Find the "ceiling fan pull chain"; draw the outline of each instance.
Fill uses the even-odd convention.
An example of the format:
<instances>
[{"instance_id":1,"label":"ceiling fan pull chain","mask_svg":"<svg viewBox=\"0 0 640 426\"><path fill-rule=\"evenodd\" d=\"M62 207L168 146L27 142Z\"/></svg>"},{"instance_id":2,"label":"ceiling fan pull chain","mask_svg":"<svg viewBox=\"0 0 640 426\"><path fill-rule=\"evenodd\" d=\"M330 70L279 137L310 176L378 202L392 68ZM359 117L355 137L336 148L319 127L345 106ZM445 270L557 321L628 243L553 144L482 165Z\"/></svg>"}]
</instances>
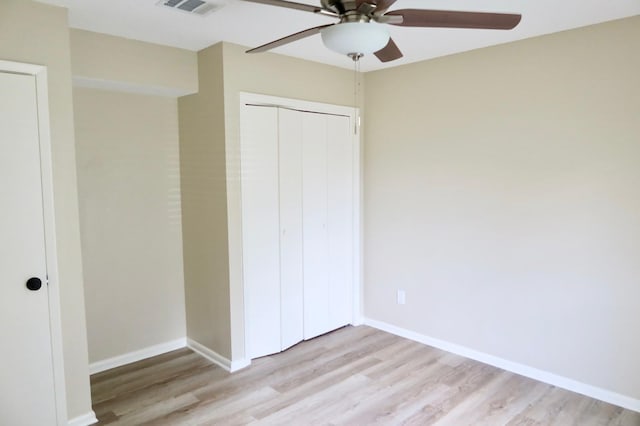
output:
<instances>
[{"instance_id":1,"label":"ceiling fan pull chain","mask_svg":"<svg viewBox=\"0 0 640 426\"><path fill-rule=\"evenodd\" d=\"M360 56L356 55L350 55L353 60L354 66L354 110L354 135L358 134L359 119L358 108L358 97L359 81L358 76L360 69L360 61L359 63Z\"/></svg>"},{"instance_id":2,"label":"ceiling fan pull chain","mask_svg":"<svg viewBox=\"0 0 640 426\"><path fill-rule=\"evenodd\" d=\"M361 92L361 64L359 60L357 60L356 63L356 81L357 85L356 90L356 106L357 104L358 106L357 101L360 97L358 96ZM358 134L358 130L360 129L361 119L360 112L359 114L359 109L357 109L358 113L357 112L356 123L356 134Z\"/></svg>"}]
</instances>

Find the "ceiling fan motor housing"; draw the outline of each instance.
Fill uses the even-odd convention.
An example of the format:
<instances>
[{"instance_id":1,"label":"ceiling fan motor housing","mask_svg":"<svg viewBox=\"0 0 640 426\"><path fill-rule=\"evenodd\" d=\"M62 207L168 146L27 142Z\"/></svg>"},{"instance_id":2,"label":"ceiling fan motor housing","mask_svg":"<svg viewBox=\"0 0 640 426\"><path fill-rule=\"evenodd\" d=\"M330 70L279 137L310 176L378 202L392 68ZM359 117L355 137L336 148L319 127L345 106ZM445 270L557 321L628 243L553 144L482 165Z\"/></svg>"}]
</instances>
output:
<instances>
[{"instance_id":1,"label":"ceiling fan motor housing","mask_svg":"<svg viewBox=\"0 0 640 426\"><path fill-rule=\"evenodd\" d=\"M357 0L321 0L321 4L323 8L334 12L337 14L341 15L350 10L357 10Z\"/></svg>"}]
</instances>

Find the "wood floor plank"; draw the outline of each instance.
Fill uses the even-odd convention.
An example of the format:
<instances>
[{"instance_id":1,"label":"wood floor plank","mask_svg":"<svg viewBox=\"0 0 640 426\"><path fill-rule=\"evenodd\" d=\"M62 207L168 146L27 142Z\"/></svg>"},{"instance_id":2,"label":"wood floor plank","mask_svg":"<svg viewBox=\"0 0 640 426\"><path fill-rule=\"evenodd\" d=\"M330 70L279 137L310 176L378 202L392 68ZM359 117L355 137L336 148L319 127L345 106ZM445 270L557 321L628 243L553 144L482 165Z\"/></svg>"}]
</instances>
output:
<instances>
[{"instance_id":1,"label":"wood floor plank","mask_svg":"<svg viewBox=\"0 0 640 426\"><path fill-rule=\"evenodd\" d=\"M147 367L101 381L91 386L92 390L92 399L94 403L105 401L134 390L143 388L162 381L170 380L179 376L194 368L201 366L209 365L208 361L197 354L191 352L183 356L169 360L155 366Z\"/></svg>"},{"instance_id":2,"label":"wood floor plank","mask_svg":"<svg viewBox=\"0 0 640 426\"><path fill-rule=\"evenodd\" d=\"M310 395L316 394L343 382L352 376L358 374L367 369L380 363L379 359L372 357L367 357L337 369L333 372L318 377L306 382L297 388L295 392L284 393L281 398L261 404L257 404L250 408L249 411L255 419L262 419L274 413L284 409L306 398ZM339 389L339 395L343 395L342 389Z\"/></svg>"},{"instance_id":3,"label":"wood floor plank","mask_svg":"<svg viewBox=\"0 0 640 426\"><path fill-rule=\"evenodd\" d=\"M385 336L375 335L363 338L329 352L324 353L321 358L316 358L309 366L292 377L288 377L287 380L273 382L273 388L281 392L286 392L294 388L298 385L320 375L326 374L343 365L348 364L365 356L376 350L376 348L385 347L391 344L395 341L395 336Z\"/></svg>"},{"instance_id":4,"label":"wood floor plank","mask_svg":"<svg viewBox=\"0 0 640 426\"><path fill-rule=\"evenodd\" d=\"M479 426L514 425L640 426L640 414L408 340L369 327L361 326L344 328L299 344L282 353L254 360L249 368L230 374L186 348L94 375L91 380L94 409L101 425L287 425L349 425L404 425Z\"/></svg>"},{"instance_id":5,"label":"wood floor plank","mask_svg":"<svg viewBox=\"0 0 640 426\"><path fill-rule=\"evenodd\" d=\"M207 385L212 382L216 382L229 374L225 371L210 364L203 367L195 368L186 372L178 377L168 380L164 380L132 392L125 393L103 403L117 415L122 416L128 413L162 401L166 399L194 391Z\"/></svg>"},{"instance_id":6,"label":"wood floor plank","mask_svg":"<svg viewBox=\"0 0 640 426\"><path fill-rule=\"evenodd\" d=\"M269 387L259 387L261 388L248 389L243 393L237 393L221 398L214 400L204 400L156 420L155 424L162 425L191 425L214 424L227 424L230 420L244 415L247 407L255 403L259 403L269 399L277 398L278 392Z\"/></svg>"},{"instance_id":7,"label":"wood floor plank","mask_svg":"<svg viewBox=\"0 0 640 426\"><path fill-rule=\"evenodd\" d=\"M321 421L323 424L326 420L323 414L327 407L334 407L345 395L367 387L371 380L360 374L355 374L338 384L322 390L315 394L310 395L270 415L256 423L258 425L279 425L290 424L295 418L297 422L306 424Z\"/></svg>"},{"instance_id":8,"label":"wood floor plank","mask_svg":"<svg viewBox=\"0 0 640 426\"><path fill-rule=\"evenodd\" d=\"M438 385L437 381L431 381L425 378L432 378L441 377L452 370L450 366L439 363L443 351L434 351L427 347L428 350L408 358L403 358L404 354L398 357L404 360L400 366L392 359L386 363L393 367L382 370L376 367L375 374L368 372L363 373L374 380L367 395L363 396L348 410L333 415L332 423L339 424L370 424L379 423L389 416L396 412L399 405L405 402L416 389L432 388ZM379 373L384 370L384 375Z\"/></svg>"},{"instance_id":9,"label":"wood floor plank","mask_svg":"<svg viewBox=\"0 0 640 426\"><path fill-rule=\"evenodd\" d=\"M175 397L171 397L164 400L129 413L117 419L112 425L117 426L138 425L146 423L154 423L161 417L177 411L185 407L191 406L199 401L191 394L185 394Z\"/></svg>"},{"instance_id":10,"label":"wood floor plank","mask_svg":"<svg viewBox=\"0 0 640 426\"><path fill-rule=\"evenodd\" d=\"M108 370L91 375L91 383L92 385L100 383L100 382L120 377L134 371L139 371L150 366L156 366L161 363L177 358L192 354L191 350L187 348L184 348L169 352L156 356Z\"/></svg>"}]
</instances>

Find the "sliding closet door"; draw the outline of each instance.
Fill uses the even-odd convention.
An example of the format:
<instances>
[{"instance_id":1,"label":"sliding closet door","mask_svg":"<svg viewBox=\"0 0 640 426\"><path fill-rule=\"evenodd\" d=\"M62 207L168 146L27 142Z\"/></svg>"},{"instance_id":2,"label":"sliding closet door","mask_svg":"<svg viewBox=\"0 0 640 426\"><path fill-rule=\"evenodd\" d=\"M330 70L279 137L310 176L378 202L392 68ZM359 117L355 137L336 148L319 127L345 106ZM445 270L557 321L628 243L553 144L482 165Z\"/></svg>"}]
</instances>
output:
<instances>
[{"instance_id":1,"label":"sliding closet door","mask_svg":"<svg viewBox=\"0 0 640 426\"><path fill-rule=\"evenodd\" d=\"M353 249L354 231L353 226L354 204L354 178L353 174L354 166L354 160L352 130L349 117L328 115L326 119L327 127L327 180L328 196L327 200L328 260L327 258L329 311L328 315L329 329L333 330L352 322L353 302Z\"/></svg>"},{"instance_id":2,"label":"sliding closet door","mask_svg":"<svg viewBox=\"0 0 640 426\"><path fill-rule=\"evenodd\" d=\"M283 350L303 340L303 259L302 180L302 119L303 113L285 109L279 109L279 177L280 235L281 337L281 349Z\"/></svg>"},{"instance_id":3,"label":"sliding closet door","mask_svg":"<svg viewBox=\"0 0 640 426\"><path fill-rule=\"evenodd\" d=\"M244 106L242 110L241 127L241 141L243 253L243 268L248 328L248 356L254 358L281 351L280 322L280 241L279 216L278 127L278 109L262 107Z\"/></svg>"},{"instance_id":4,"label":"sliding closet door","mask_svg":"<svg viewBox=\"0 0 640 426\"><path fill-rule=\"evenodd\" d=\"M304 308L304 338L309 339L329 331L329 297L328 284L329 276L328 267L327 198L327 115L321 114L303 113L303 152L302 159L303 181L303 210Z\"/></svg>"}]
</instances>

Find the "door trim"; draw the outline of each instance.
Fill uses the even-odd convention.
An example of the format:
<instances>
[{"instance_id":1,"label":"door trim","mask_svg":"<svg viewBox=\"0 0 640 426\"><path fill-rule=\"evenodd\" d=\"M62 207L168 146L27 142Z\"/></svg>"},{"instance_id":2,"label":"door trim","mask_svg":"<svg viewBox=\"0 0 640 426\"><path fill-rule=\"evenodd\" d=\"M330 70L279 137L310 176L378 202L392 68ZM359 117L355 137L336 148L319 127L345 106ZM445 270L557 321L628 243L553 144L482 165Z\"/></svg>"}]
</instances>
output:
<instances>
[{"instance_id":1,"label":"door trim","mask_svg":"<svg viewBox=\"0 0 640 426\"><path fill-rule=\"evenodd\" d=\"M353 284L352 326L363 325L362 297L363 293L362 288L362 223L362 175L363 171L361 153L360 109L353 106L345 106L272 96L241 91L239 95L240 119L241 124L243 108L248 105L254 106L273 107L309 112L349 117L352 129L352 137L354 150L353 155L353 168L354 172L353 193ZM250 365L248 333L247 331L250 326L247 309L247 301L248 295L243 276L242 284L244 331L244 358L237 360ZM229 214L229 227L235 227L234 235L242 235L242 219L235 224ZM227 185L230 181L229 176L227 176Z\"/></svg>"},{"instance_id":2,"label":"door trim","mask_svg":"<svg viewBox=\"0 0 640 426\"><path fill-rule=\"evenodd\" d=\"M35 76L37 104L42 195L45 238L46 266L47 271L49 316L52 352L55 395L56 415L58 425L67 424L66 388L65 383L60 302L57 253L55 227L50 126L47 71L46 66L0 60L0 72Z\"/></svg>"}]
</instances>

